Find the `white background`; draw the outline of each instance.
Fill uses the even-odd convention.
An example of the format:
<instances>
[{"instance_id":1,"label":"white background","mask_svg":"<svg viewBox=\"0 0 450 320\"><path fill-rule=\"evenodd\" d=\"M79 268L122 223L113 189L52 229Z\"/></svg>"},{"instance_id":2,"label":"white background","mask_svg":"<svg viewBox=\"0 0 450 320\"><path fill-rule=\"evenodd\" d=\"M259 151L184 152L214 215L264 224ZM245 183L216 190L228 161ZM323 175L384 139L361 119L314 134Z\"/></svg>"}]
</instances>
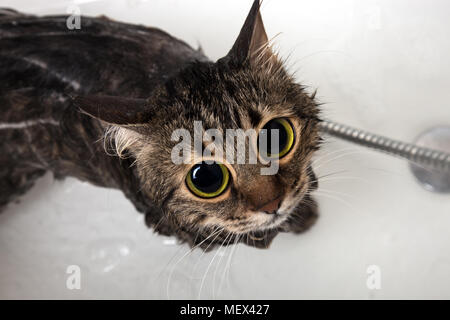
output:
<instances>
[{"instance_id":1,"label":"white background","mask_svg":"<svg viewBox=\"0 0 450 320\"><path fill-rule=\"evenodd\" d=\"M319 176L335 173L322 181L316 196L321 208L321 218L310 232L298 236L283 234L277 237L269 250L260 250L240 245L204 254L198 250L188 255L188 248L174 243L173 239L155 235L145 227L141 217L119 191L98 188L70 178L56 183L50 175L45 176L18 204L12 204L0 217L0 298L143 298L356 298L360 299L401 298L450 298L450 196L430 193L417 184L404 161L328 138L323 149L317 156L315 164ZM289 66L301 83L318 89L318 100L324 102L323 117L406 141L412 141L420 132L436 125L450 125L450 2L443 0L365 0L320 0L284 1L265 0L261 9L269 37L277 35L276 42L283 57L290 55ZM84 1L80 5L82 14L93 16L103 14L118 20L159 27L197 47L200 43L208 57L215 60L227 53L237 35L251 5L251 1L236 0L230 1L132 0L126 1ZM0 0L0 6L15 8L28 13L43 14L65 13L70 1ZM68 290L66 268L71 264L79 265L82 273L81 290ZM369 290L366 284L370 264L381 268L381 290Z\"/></svg>"}]
</instances>

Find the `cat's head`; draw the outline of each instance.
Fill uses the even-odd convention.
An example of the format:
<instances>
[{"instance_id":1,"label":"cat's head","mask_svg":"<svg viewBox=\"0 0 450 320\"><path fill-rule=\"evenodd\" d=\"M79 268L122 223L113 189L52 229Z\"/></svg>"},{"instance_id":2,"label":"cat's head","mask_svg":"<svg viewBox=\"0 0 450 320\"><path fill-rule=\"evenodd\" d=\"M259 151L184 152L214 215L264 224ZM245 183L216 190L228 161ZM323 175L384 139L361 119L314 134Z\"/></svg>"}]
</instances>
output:
<instances>
[{"instance_id":1,"label":"cat's head","mask_svg":"<svg viewBox=\"0 0 450 320\"><path fill-rule=\"evenodd\" d=\"M316 187L317 182L310 166L310 159L320 142L317 125L319 121L317 104L287 72L270 46L259 11L260 3L256 0L235 43L226 56L216 62L194 62L152 92L148 99L132 99L121 97L83 97L76 100L83 111L107 123L117 152L134 158L141 185L141 191L158 208L147 215L147 223L160 233L175 235L191 244L207 248L217 243L225 245L239 241L259 247L267 247L279 231L301 232L315 219L315 206L308 193ZM205 151L212 142L203 140L198 150L194 145L195 126L203 135L207 129L216 129L223 139L214 136L215 149L207 155ZM264 133L273 146L278 141L278 153L263 156L261 142L257 138ZM242 145L237 144L238 139L228 140L226 134L229 129L241 129L249 134ZM192 149L182 149L193 156L182 164L173 159L187 142ZM276 169L271 173L263 172L273 165ZM270 135L272 131L278 132L278 138ZM256 162L249 163L252 156L256 156ZM180 132L186 135L180 140ZM216 160L207 164L205 160Z\"/></svg>"}]
</instances>

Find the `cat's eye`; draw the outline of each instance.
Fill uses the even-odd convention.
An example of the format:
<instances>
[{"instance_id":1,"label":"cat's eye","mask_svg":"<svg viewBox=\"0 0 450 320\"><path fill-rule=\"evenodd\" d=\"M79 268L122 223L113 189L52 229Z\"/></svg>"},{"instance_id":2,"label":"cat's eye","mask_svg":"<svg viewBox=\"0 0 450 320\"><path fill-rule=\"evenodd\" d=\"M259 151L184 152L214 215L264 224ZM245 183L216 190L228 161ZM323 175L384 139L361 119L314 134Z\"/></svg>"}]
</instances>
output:
<instances>
[{"instance_id":1,"label":"cat's eye","mask_svg":"<svg viewBox=\"0 0 450 320\"><path fill-rule=\"evenodd\" d=\"M266 145L266 149L264 153L271 158L281 158L287 154L292 148L294 144L295 136L293 127L288 119L284 118L278 118L271 120L265 124L260 133L259 142L261 138L265 141L267 141ZM278 141L272 141L272 130L278 130ZM272 147L278 145L278 152L273 154L271 153Z\"/></svg>"},{"instance_id":2,"label":"cat's eye","mask_svg":"<svg viewBox=\"0 0 450 320\"><path fill-rule=\"evenodd\" d=\"M195 195L202 198L213 198L218 196L224 192L229 184L230 174L226 166L222 164L218 163L207 164L206 162L202 162L193 166L186 177L186 184L190 191Z\"/></svg>"}]
</instances>

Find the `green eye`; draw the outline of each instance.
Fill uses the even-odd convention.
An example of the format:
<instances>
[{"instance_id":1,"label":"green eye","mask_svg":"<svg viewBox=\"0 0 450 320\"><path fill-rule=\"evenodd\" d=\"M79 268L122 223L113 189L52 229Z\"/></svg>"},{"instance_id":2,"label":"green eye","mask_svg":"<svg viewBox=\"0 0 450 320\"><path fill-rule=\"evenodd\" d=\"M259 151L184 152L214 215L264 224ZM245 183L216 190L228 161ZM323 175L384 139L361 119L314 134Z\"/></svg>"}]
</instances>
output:
<instances>
[{"instance_id":1,"label":"green eye","mask_svg":"<svg viewBox=\"0 0 450 320\"><path fill-rule=\"evenodd\" d=\"M216 163L210 164L203 162L194 165L186 177L186 184L190 191L195 195L202 198L213 198L222 194L227 187L229 182L229 171L225 165Z\"/></svg>"},{"instance_id":2,"label":"green eye","mask_svg":"<svg viewBox=\"0 0 450 320\"><path fill-rule=\"evenodd\" d=\"M260 134L260 138L266 138L267 144L267 156L271 158L281 158L287 154L291 150L294 143L295 137L294 130L291 124L287 119L283 118L277 118L270 121L264 125L263 129ZM271 130L278 130L278 141L272 141ZM270 153L272 146L278 144L278 148L279 152L275 154Z\"/></svg>"}]
</instances>

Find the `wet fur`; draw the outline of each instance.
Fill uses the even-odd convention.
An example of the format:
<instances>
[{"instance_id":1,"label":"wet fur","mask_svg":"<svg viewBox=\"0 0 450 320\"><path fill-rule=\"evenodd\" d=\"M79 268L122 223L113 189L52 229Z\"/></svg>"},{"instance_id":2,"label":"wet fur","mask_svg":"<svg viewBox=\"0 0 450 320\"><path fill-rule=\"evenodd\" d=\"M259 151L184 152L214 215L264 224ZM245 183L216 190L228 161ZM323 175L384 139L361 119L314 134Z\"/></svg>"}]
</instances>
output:
<instances>
[{"instance_id":1,"label":"wet fur","mask_svg":"<svg viewBox=\"0 0 450 320\"><path fill-rule=\"evenodd\" d=\"M317 206L309 194L318 184L310 165L310 158L320 143L317 127L319 110L314 100L289 75L268 47L254 48L253 62L242 55L241 45L216 63L211 62L200 52L158 29L115 22L107 19L82 17L82 30L66 30L66 17L56 16L38 18L4 10L0 18L0 209L31 188L35 180L49 170L57 179L72 176L99 186L120 189L146 217L146 224L160 234L177 236L181 240L206 249L239 241L257 247L266 248L279 232L303 232L317 219ZM170 153L176 142L169 140L173 129L185 128L192 132L193 120L202 120L206 129L254 128L276 115L294 117L299 128L297 146L290 160L282 164L276 176L265 178L259 176L260 165L234 165L239 179L231 187L227 199L213 202L199 201L188 194L181 188L184 166L175 166L170 160ZM261 192L261 179L268 179L276 191L305 195L285 221L273 228L250 230L240 208L252 202L252 196ZM92 113L87 105L73 103L72 97L98 94L145 100L145 107L135 123L125 123L123 117L114 122L110 112L107 117Z\"/></svg>"}]
</instances>

